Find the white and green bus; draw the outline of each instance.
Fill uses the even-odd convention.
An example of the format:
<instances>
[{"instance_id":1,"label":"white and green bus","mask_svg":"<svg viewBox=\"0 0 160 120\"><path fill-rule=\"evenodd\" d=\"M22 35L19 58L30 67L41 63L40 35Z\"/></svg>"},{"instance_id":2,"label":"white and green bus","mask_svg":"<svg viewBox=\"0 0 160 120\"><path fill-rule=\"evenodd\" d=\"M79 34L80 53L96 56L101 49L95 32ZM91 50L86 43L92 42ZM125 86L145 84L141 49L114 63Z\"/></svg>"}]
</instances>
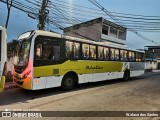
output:
<instances>
[{"instance_id":1,"label":"white and green bus","mask_svg":"<svg viewBox=\"0 0 160 120\"><path fill-rule=\"evenodd\" d=\"M43 89L61 86L64 90L68 90L74 88L76 84L84 83L101 81L122 78L127 80L131 77L138 76L144 74L144 52L139 51L130 49L117 47L109 45L99 42L94 42L90 40L83 39L67 36L66 36L51 32L36 30L35 31L27 32L23 34L18 38L20 46L19 52L17 58L15 59L14 66L13 79L16 84L21 87L25 89L34 90Z\"/></svg>"},{"instance_id":2,"label":"white and green bus","mask_svg":"<svg viewBox=\"0 0 160 120\"><path fill-rule=\"evenodd\" d=\"M4 70L4 66L7 58L7 36L6 29L5 28L0 26L0 91L3 91L5 82Z\"/></svg>"}]
</instances>

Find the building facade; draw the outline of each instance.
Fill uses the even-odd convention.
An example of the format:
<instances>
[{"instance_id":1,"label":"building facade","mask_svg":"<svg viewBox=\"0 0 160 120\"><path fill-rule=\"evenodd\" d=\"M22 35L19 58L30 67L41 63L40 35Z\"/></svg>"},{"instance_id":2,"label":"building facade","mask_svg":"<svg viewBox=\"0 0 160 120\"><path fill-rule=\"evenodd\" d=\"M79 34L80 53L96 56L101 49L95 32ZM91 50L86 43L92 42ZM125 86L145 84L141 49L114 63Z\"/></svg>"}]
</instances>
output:
<instances>
[{"instance_id":1,"label":"building facade","mask_svg":"<svg viewBox=\"0 0 160 120\"><path fill-rule=\"evenodd\" d=\"M112 22L105 19L101 17L96 19L95 19L82 23L71 26L64 29L64 34L67 35L75 37L84 38L86 38L94 41L101 42L105 42L114 43L122 45L125 45L126 41L127 30L126 28Z\"/></svg>"}]
</instances>

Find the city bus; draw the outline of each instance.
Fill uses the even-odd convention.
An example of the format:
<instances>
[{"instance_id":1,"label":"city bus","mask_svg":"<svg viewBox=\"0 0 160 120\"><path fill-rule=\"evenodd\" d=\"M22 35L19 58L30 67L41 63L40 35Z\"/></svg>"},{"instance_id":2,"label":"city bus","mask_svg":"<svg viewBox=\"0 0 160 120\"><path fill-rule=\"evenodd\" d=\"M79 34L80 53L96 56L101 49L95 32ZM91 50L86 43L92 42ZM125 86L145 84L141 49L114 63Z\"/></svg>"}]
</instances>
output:
<instances>
[{"instance_id":1,"label":"city bus","mask_svg":"<svg viewBox=\"0 0 160 120\"><path fill-rule=\"evenodd\" d=\"M19 43L19 51L14 63L13 81L19 86L25 89L32 90L44 89L49 88L56 87L60 87L64 90L69 90L73 88L78 84L92 82L122 78L127 81L131 77L138 76L144 74L144 52L138 50L134 50L126 48L122 48L109 45L102 42L95 42L90 40L67 36L51 32L44 31L38 30L33 31L27 32L20 35L18 39Z\"/></svg>"},{"instance_id":2,"label":"city bus","mask_svg":"<svg viewBox=\"0 0 160 120\"><path fill-rule=\"evenodd\" d=\"M1 26L0 27L0 92L3 91L5 82L4 67L7 57L7 36L6 29Z\"/></svg>"}]
</instances>

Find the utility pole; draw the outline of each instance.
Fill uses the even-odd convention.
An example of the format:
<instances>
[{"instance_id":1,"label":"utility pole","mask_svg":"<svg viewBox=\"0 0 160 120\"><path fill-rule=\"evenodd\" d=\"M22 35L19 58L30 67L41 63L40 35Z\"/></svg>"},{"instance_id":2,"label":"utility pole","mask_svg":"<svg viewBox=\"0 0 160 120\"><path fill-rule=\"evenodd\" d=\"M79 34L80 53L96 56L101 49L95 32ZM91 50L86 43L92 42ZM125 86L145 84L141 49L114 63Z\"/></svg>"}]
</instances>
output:
<instances>
[{"instance_id":1,"label":"utility pole","mask_svg":"<svg viewBox=\"0 0 160 120\"><path fill-rule=\"evenodd\" d=\"M39 12L39 22L38 26L37 26L39 30L44 30L45 29L45 25L46 19L48 12L46 9L46 8L48 4L49 0L43 0L42 3L41 10Z\"/></svg>"},{"instance_id":2,"label":"utility pole","mask_svg":"<svg viewBox=\"0 0 160 120\"><path fill-rule=\"evenodd\" d=\"M10 16L10 12L12 4L12 0L10 1L10 5L9 2L9 0L6 0L7 7L8 11L7 18L5 26L7 29L8 25L8 24Z\"/></svg>"}]
</instances>

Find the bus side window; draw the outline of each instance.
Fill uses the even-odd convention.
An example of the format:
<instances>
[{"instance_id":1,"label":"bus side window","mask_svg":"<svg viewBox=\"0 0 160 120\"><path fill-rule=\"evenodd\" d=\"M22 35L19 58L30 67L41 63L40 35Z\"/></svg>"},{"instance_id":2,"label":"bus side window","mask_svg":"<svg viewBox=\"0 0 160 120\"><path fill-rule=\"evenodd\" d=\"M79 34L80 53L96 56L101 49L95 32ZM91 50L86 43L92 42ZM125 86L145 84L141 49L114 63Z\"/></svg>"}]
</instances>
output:
<instances>
[{"instance_id":1,"label":"bus side window","mask_svg":"<svg viewBox=\"0 0 160 120\"><path fill-rule=\"evenodd\" d=\"M104 48L104 60L109 60L109 48Z\"/></svg>"},{"instance_id":2,"label":"bus side window","mask_svg":"<svg viewBox=\"0 0 160 120\"><path fill-rule=\"evenodd\" d=\"M129 52L129 61L133 62L134 60L135 62L135 53L130 51Z\"/></svg>"},{"instance_id":3,"label":"bus side window","mask_svg":"<svg viewBox=\"0 0 160 120\"><path fill-rule=\"evenodd\" d=\"M115 60L117 60L118 62L119 58L119 50L117 49L115 49Z\"/></svg>"},{"instance_id":4,"label":"bus side window","mask_svg":"<svg viewBox=\"0 0 160 120\"><path fill-rule=\"evenodd\" d=\"M136 62L140 61L139 60L139 54L140 53L136 52Z\"/></svg>"},{"instance_id":5,"label":"bus side window","mask_svg":"<svg viewBox=\"0 0 160 120\"><path fill-rule=\"evenodd\" d=\"M71 59L69 58L73 58L73 42L67 41L66 42L66 58Z\"/></svg>"},{"instance_id":6,"label":"bus side window","mask_svg":"<svg viewBox=\"0 0 160 120\"><path fill-rule=\"evenodd\" d=\"M128 51L123 52L125 53L125 57L124 55L125 61L128 61Z\"/></svg>"},{"instance_id":7,"label":"bus side window","mask_svg":"<svg viewBox=\"0 0 160 120\"><path fill-rule=\"evenodd\" d=\"M135 61L135 52L132 52L133 61Z\"/></svg>"},{"instance_id":8,"label":"bus side window","mask_svg":"<svg viewBox=\"0 0 160 120\"><path fill-rule=\"evenodd\" d=\"M82 54L83 52L82 57L84 59L89 59L89 45L87 44L83 44L82 47Z\"/></svg>"},{"instance_id":9,"label":"bus side window","mask_svg":"<svg viewBox=\"0 0 160 120\"><path fill-rule=\"evenodd\" d=\"M96 55L97 57L96 52L96 46L92 45L90 45L90 59L96 59Z\"/></svg>"},{"instance_id":10,"label":"bus side window","mask_svg":"<svg viewBox=\"0 0 160 120\"><path fill-rule=\"evenodd\" d=\"M80 58L80 43L78 43L74 42L73 47L73 52L74 50L73 55L75 59Z\"/></svg>"},{"instance_id":11,"label":"bus side window","mask_svg":"<svg viewBox=\"0 0 160 120\"><path fill-rule=\"evenodd\" d=\"M143 54L144 53L139 53L139 61L142 62L144 57Z\"/></svg>"},{"instance_id":12,"label":"bus side window","mask_svg":"<svg viewBox=\"0 0 160 120\"><path fill-rule=\"evenodd\" d=\"M119 59L119 49L117 49L111 48L110 51L111 49L110 53L111 52L110 56L111 60L113 60L118 61Z\"/></svg>"},{"instance_id":13,"label":"bus side window","mask_svg":"<svg viewBox=\"0 0 160 120\"><path fill-rule=\"evenodd\" d=\"M51 60L52 54L52 44L47 42L44 42L43 45L43 58L47 60L47 59L50 60Z\"/></svg>"},{"instance_id":14,"label":"bus side window","mask_svg":"<svg viewBox=\"0 0 160 120\"><path fill-rule=\"evenodd\" d=\"M115 51L112 47L110 50L110 59L113 60L114 60L115 56Z\"/></svg>"},{"instance_id":15,"label":"bus side window","mask_svg":"<svg viewBox=\"0 0 160 120\"><path fill-rule=\"evenodd\" d=\"M52 50L52 54L53 52L52 56L52 60L57 61L61 60L60 59L60 46L56 45L53 45Z\"/></svg>"},{"instance_id":16,"label":"bus side window","mask_svg":"<svg viewBox=\"0 0 160 120\"><path fill-rule=\"evenodd\" d=\"M141 53L142 58L141 58L144 63L144 53Z\"/></svg>"},{"instance_id":17,"label":"bus side window","mask_svg":"<svg viewBox=\"0 0 160 120\"><path fill-rule=\"evenodd\" d=\"M103 60L104 56L104 48L99 46L98 47L98 58L99 60Z\"/></svg>"},{"instance_id":18,"label":"bus side window","mask_svg":"<svg viewBox=\"0 0 160 120\"><path fill-rule=\"evenodd\" d=\"M60 46L49 43L48 43L46 47L47 47L45 50L45 59L53 61L59 61L60 59Z\"/></svg>"},{"instance_id":19,"label":"bus side window","mask_svg":"<svg viewBox=\"0 0 160 120\"><path fill-rule=\"evenodd\" d=\"M38 43L37 45L36 43L35 52L35 59L42 59L42 43Z\"/></svg>"},{"instance_id":20,"label":"bus side window","mask_svg":"<svg viewBox=\"0 0 160 120\"><path fill-rule=\"evenodd\" d=\"M120 50L120 59L121 61L125 61L125 51L124 50Z\"/></svg>"}]
</instances>

